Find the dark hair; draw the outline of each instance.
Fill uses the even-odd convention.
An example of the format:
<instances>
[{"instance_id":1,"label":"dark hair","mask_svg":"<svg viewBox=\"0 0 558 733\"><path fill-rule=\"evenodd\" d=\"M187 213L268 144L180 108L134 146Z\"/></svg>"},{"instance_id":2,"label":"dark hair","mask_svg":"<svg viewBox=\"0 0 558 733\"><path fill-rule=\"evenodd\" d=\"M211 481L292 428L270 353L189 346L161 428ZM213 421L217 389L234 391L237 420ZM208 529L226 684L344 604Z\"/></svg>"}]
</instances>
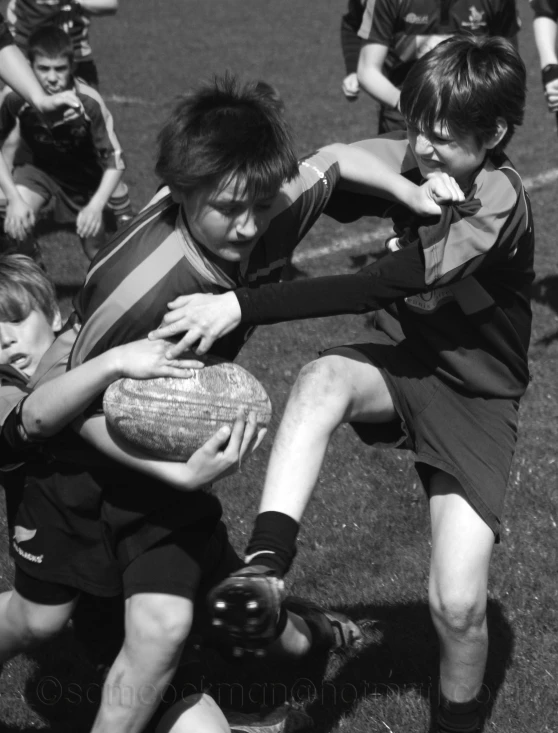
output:
<instances>
[{"instance_id":1,"label":"dark hair","mask_svg":"<svg viewBox=\"0 0 558 733\"><path fill-rule=\"evenodd\" d=\"M24 255L16 254L2 254L0 258L0 321L15 321L24 320L32 310L41 311L51 325L58 313L58 308L55 291L53 286L39 266L30 258Z\"/></svg>"},{"instance_id":2,"label":"dark hair","mask_svg":"<svg viewBox=\"0 0 558 733\"><path fill-rule=\"evenodd\" d=\"M283 114L283 105L275 89L263 82L251 82L242 86L234 76L226 74L199 88L182 98L176 106L158 136L158 156L155 170L164 183L182 194L187 194L200 187L220 185L236 176L252 198L259 198L274 194L285 181L291 180L297 173L298 169L292 134Z\"/></svg>"},{"instance_id":3,"label":"dark hair","mask_svg":"<svg viewBox=\"0 0 558 733\"><path fill-rule=\"evenodd\" d=\"M437 122L447 126L453 134L474 136L480 145L489 141L497 130L497 119L502 118L507 122L508 130L502 141L496 146L495 151L501 151L510 140L517 126L523 123L526 92L526 69L515 47L503 37L480 38L468 36L454 36L442 42L414 64L403 84L401 95L401 111L408 125L431 134Z\"/></svg>"},{"instance_id":4,"label":"dark hair","mask_svg":"<svg viewBox=\"0 0 558 733\"><path fill-rule=\"evenodd\" d=\"M37 56L43 56L51 59L59 57L66 57L72 68L74 63L74 51L72 39L63 29L51 24L47 24L39 27L31 34L28 41L27 54L29 60L32 65Z\"/></svg>"}]
</instances>

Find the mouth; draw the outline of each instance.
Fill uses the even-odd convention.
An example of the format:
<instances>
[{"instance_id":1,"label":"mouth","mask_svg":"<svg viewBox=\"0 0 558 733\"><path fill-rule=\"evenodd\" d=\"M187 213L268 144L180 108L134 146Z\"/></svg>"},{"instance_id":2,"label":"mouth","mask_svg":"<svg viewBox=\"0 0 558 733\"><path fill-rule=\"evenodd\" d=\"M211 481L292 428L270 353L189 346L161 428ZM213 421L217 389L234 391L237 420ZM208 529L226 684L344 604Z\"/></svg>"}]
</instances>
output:
<instances>
[{"instance_id":1,"label":"mouth","mask_svg":"<svg viewBox=\"0 0 558 733\"><path fill-rule=\"evenodd\" d=\"M439 169L442 167L440 162L432 159L428 159L421 157L420 158L420 162L425 168L432 169Z\"/></svg>"},{"instance_id":2,"label":"mouth","mask_svg":"<svg viewBox=\"0 0 558 733\"><path fill-rule=\"evenodd\" d=\"M28 355L20 354L16 354L11 356L9 360L9 364L17 368L22 371L30 366L31 362L31 357Z\"/></svg>"}]
</instances>

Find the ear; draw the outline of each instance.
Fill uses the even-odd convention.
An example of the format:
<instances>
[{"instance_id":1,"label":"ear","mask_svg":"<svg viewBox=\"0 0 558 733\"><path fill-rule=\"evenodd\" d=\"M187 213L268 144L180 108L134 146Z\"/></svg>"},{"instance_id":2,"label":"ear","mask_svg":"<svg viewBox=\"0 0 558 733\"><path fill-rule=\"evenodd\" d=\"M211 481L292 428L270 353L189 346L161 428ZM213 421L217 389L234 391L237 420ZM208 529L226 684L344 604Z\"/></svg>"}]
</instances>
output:
<instances>
[{"instance_id":1,"label":"ear","mask_svg":"<svg viewBox=\"0 0 558 733\"><path fill-rule=\"evenodd\" d=\"M486 144L486 149L494 149L502 140L506 134L508 129L508 125L505 119L499 116L496 121L496 130L493 136L489 140Z\"/></svg>"},{"instance_id":2,"label":"ear","mask_svg":"<svg viewBox=\"0 0 558 733\"><path fill-rule=\"evenodd\" d=\"M62 327L62 319L60 311L57 307L53 317L51 326L52 326L53 331L56 333L60 331Z\"/></svg>"}]
</instances>

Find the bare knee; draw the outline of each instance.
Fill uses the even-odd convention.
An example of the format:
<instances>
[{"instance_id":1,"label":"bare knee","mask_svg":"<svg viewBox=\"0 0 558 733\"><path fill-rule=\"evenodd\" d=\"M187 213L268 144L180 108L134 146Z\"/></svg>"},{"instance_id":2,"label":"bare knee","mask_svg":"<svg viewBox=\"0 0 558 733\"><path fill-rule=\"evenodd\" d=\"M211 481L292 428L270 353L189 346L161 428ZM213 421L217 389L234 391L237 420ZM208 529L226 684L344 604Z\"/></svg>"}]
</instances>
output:
<instances>
[{"instance_id":1,"label":"bare knee","mask_svg":"<svg viewBox=\"0 0 558 733\"><path fill-rule=\"evenodd\" d=\"M150 646L158 646L162 649L174 649L180 647L187 637L190 631L192 620L192 603L186 599L173 596L154 594L141 594L132 597L128 602L126 618L126 643Z\"/></svg>"},{"instance_id":2,"label":"bare knee","mask_svg":"<svg viewBox=\"0 0 558 733\"><path fill-rule=\"evenodd\" d=\"M291 398L295 400L300 404L305 405L313 412L323 406L328 412L332 405L346 406L350 399L350 387L348 383L345 364L346 360L338 356L332 355L318 359L307 364L301 369L292 391Z\"/></svg>"},{"instance_id":3,"label":"bare knee","mask_svg":"<svg viewBox=\"0 0 558 733\"><path fill-rule=\"evenodd\" d=\"M63 606L44 606L23 601L18 604L17 612L17 623L22 643L26 646L33 646L47 641L61 632L66 626L71 616L72 608L68 603Z\"/></svg>"},{"instance_id":4,"label":"bare knee","mask_svg":"<svg viewBox=\"0 0 558 733\"><path fill-rule=\"evenodd\" d=\"M438 590L430 593L429 604L433 622L438 629L457 637L466 637L472 633L476 633L484 628L486 617L486 594L467 591Z\"/></svg>"}]
</instances>

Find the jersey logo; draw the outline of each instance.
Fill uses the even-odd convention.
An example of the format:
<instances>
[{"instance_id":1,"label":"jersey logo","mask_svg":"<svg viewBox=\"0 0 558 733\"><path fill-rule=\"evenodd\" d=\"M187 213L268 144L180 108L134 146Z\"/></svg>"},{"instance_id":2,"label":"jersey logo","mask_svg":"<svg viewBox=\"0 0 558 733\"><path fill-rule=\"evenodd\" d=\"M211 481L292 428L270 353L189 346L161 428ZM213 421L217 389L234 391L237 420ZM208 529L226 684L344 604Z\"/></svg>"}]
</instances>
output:
<instances>
[{"instance_id":1,"label":"jersey logo","mask_svg":"<svg viewBox=\"0 0 558 733\"><path fill-rule=\"evenodd\" d=\"M469 28L472 31L477 31L483 29L487 27L487 22L485 18L485 12L477 10L475 6L471 6L469 10L469 20L462 23L463 27Z\"/></svg>"},{"instance_id":2,"label":"jersey logo","mask_svg":"<svg viewBox=\"0 0 558 733\"><path fill-rule=\"evenodd\" d=\"M15 526L14 531L14 540L19 543L27 541L33 538L36 534L37 530L35 529L28 529L24 527L20 526Z\"/></svg>"},{"instance_id":3,"label":"jersey logo","mask_svg":"<svg viewBox=\"0 0 558 733\"><path fill-rule=\"evenodd\" d=\"M420 25L427 24L429 20L429 15L419 15L411 12L404 17L404 21L409 24L414 25Z\"/></svg>"},{"instance_id":4,"label":"jersey logo","mask_svg":"<svg viewBox=\"0 0 558 733\"><path fill-rule=\"evenodd\" d=\"M454 299L454 293L450 287L439 288L426 293L410 296L405 299L405 303L410 309L421 312L433 312L439 308L443 303Z\"/></svg>"}]
</instances>

